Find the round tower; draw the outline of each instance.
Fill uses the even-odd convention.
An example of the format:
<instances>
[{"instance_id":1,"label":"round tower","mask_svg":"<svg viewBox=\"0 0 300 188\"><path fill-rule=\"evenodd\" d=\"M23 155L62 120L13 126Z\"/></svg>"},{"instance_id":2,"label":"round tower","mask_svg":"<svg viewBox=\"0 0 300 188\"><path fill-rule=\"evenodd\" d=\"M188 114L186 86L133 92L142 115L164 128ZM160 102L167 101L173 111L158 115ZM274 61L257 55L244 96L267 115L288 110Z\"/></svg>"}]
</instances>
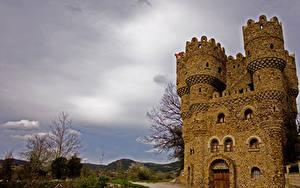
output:
<instances>
[{"instance_id":1,"label":"round tower","mask_svg":"<svg viewBox=\"0 0 300 188\"><path fill-rule=\"evenodd\" d=\"M261 15L258 22L256 22L251 19L247 20L247 26L243 26L244 49L245 49L247 69L252 75L254 85L254 89L258 92L263 91L276 91L281 93L285 93L284 78L282 73L286 65L286 59L288 52L284 50L284 42L281 23L278 21L277 17L273 17L268 21L265 15Z\"/></svg>"},{"instance_id":2,"label":"round tower","mask_svg":"<svg viewBox=\"0 0 300 188\"><path fill-rule=\"evenodd\" d=\"M224 50L219 43L216 44L214 39L210 39L208 42L206 36L202 36L200 42L196 37L186 43L186 52L182 53L176 54L177 58L177 82L178 94L180 95L182 102L182 113L189 111L190 113L196 110L203 110L206 108L206 104L208 100L212 98L214 92L218 92L221 93L225 88L225 74L226 76L225 63L227 58Z\"/></svg>"}]
</instances>

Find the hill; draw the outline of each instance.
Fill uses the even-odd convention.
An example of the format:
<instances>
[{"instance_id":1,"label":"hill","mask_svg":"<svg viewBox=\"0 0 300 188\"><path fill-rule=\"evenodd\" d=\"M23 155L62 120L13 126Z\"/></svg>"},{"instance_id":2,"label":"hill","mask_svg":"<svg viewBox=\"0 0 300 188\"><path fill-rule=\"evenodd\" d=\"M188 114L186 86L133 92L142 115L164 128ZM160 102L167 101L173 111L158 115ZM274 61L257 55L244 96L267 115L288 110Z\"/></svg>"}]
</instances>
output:
<instances>
[{"instance_id":1,"label":"hill","mask_svg":"<svg viewBox=\"0 0 300 188\"><path fill-rule=\"evenodd\" d=\"M23 160L15 159L13 159L13 164L17 166L25 164L27 161ZM0 159L0 164L2 164L4 160Z\"/></svg>"},{"instance_id":2,"label":"hill","mask_svg":"<svg viewBox=\"0 0 300 188\"><path fill-rule=\"evenodd\" d=\"M117 169L118 164L119 162L122 166L122 169L125 171L129 170L130 166L138 164L136 165L138 165L146 167L154 171L155 172L178 172L180 168L180 164L178 161L166 164L149 163L139 162L129 159L119 159L121 160L117 160L106 165L102 165L89 163L84 163L84 167L85 166L91 169L96 170L116 171ZM25 164L27 161L24 160L14 159L13 163L17 166ZM0 165L2 164L3 160L0 159Z\"/></svg>"},{"instance_id":3,"label":"hill","mask_svg":"<svg viewBox=\"0 0 300 188\"><path fill-rule=\"evenodd\" d=\"M180 164L178 161L166 164L149 163L139 162L129 159L121 159L110 163L107 165L100 165L88 163L83 164L85 165L89 168L96 170L100 170L115 171L117 170L118 163L120 163L122 165L122 169L126 171L129 170L130 166L137 164L138 165L146 167L156 172L178 172L180 168Z\"/></svg>"}]
</instances>

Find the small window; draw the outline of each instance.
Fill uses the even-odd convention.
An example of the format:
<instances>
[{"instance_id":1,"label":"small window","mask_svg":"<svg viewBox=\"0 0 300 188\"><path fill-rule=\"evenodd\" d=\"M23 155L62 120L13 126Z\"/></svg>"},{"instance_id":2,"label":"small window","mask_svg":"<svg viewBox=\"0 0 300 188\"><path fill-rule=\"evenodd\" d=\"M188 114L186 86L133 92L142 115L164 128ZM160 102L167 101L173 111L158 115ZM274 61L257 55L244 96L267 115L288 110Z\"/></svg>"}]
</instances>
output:
<instances>
[{"instance_id":1,"label":"small window","mask_svg":"<svg viewBox=\"0 0 300 188\"><path fill-rule=\"evenodd\" d=\"M235 65L233 67L235 70Z\"/></svg>"},{"instance_id":2,"label":"small window","mask_svg":"<svg viewBox=\"0 0 300 188\"><path fill-rule=\"evenodd\" d=\"M190 148L190 155L193 155L194 153L194 148Z\"/></svg>"},{"instance_id":3,"label":"small window","mask_svg":"<svg viewBox=\"0 0 300 188\"><path fill-rule=\"evenodd\" d=\"M263 29L263 24L260 24L260 29Z\"/></svg>"},{"instance_id":4,"label":"small window","mask_svg":"<svg viewBox=\"0 0 300 188\"><path fill-rule=\"evenodd\" d=\"M225 115L222 113L218 115L218 123L225 123Z\"/></svg>"},{"instance_id":5,"label":"small window","mask_svg":"<svg viewBox=\"0 0 300 188\"><path fill-rule=\"evenodd\" d=\"M199 88L199 92L202 92L202 90L203 89Z\"/></svg>"},{"instance_id":6,"label":"small window","mask_svg":"<svg viewBox=\"0 0 300 188\"><path fill-rule=\"evenodd\" d=\"M218 149L219 143L217 139L213 139L211 142L211 152L218 152Z\"/></svg>"},{"instance_id":7,"label":"small window","mask_svg":"<svg viewBox=\"0 0 300 188\"><path fill-rule=\"evenodd\" d=\"M238 67L240 67L240 64L238 64Z\"/></svg>"},{"instance_id":8,"label":"small window","mask_svg":"<svg viewBox=\"0 0 300 188\"><path fill-rule=\"evenodd\" d=\"M259 149L259 143L257 139L255 138L254 138L250 140L249 145L249 149Z\"/></svg>"},{"instance_id":9,"label":"small window","mask_svg":"<svg viewBox=\"0 0 300 188\"><path fill-rule=\"evenodd\" d=\"M256 167L253 167L251 171L251 177L255 179L258 179L261 175L260 169Z\"/></svg>"},{"instance_id":10,"label":"small window","mask_svg":"<svg viewBox=\"0 0 300 188\"><path fill-rule=\"evenodd\" d=\"M248 50L248 54L250 57L250 50Z\"/></svg>"},{"instance_id":11,"label":"small window","mask_svg":"<svg viewBox=\"0 0 300 188\"><path fill-rule=\"evenodd\" d=\"M243 89L242 89L238 91L240 92L238 93L242 94L243 93Z\"/></svg>"},{"instance_id":12,"label":"small window","mask_svg":"<svg viewBox=\"0 0 300 188\"><path fill-rule=\"evenodd\" d=\"M209 67L209 63L207 61L206 63L206 67Z\"/></svg>"},{"instance_id":13,"label":"small window","mask_svg":"<svg viewBox=\"0 0 300 188\"><path fill-rule=\"evenodd\" d=\"M271 42L270 47L270 49L274 49L274 46Z\"/></svg>"},{"instance_id":14,"label":"small window","mask_svg":"<svg viewBox=\"0 0 300 188\"><path fill-rule=\"evenodd\" d=\"M221 67L218 67L218 73L221 73L222 71Z\"/></svg>"},{"instance_id":15,"label":"small window","mask_svg":"<svg viewBox=\"0 0 300 188\"><path fill-rule=\"evenodd\" d=\"M258 76L258 80L261 81L261 76Z\"/></svg>"},{"instance_id":16,"label":"small window","mask_svg":"<svg viewBox=\"0 0 300 188\"><path fill-rule=\"evenodd\" d=\"M224 143L224 151L227 152L231 152L232 150L233 142L231 138L227 138Z\"/></svg>"},{"instance_id":17,"label":"small window","mask_svg":"<svg viewBox=\"0 0 300 188\"><path fill-rule=\"evenodd\" d=\"M253 111L251 109L247 109L244 113L244 119L247 120L254 118L253 117Z\"/></svg>"},{"instance_id":18,"label":"small window","mask_svg":"<svg viewBox=\"0 0 300 188\"><path fill-rule=\"evenodd\" d=\"M199 44L198 48L201 48L202 46L203 45Z\"/></svg>"}]
</instances>

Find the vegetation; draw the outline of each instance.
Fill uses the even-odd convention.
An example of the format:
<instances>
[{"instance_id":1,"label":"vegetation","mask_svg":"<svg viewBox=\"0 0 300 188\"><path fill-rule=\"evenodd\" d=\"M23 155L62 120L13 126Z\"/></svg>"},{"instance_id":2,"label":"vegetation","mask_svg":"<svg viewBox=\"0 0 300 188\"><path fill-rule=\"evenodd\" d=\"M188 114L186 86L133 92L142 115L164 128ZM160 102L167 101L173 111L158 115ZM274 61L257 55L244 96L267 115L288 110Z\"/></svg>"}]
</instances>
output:
<instances>
[{"instance_id":1,"label":"vegetation","mask_svg":"<svg viewBox=\"0 0 300 188\"><path fill-rule=\"evenodd\" d=\"M52 124L50 133L46 134L36 134L29 138L26 146L27 150L21 154L27 159L27 161L15 160L13 157L12 152L8 152L4 160L0 160L0 188L9 188L13 187L20 188L52 188L56 187L73 188L96 188L113 187L136 188L144 188L144 186L134 184L133 181L148 181L152 182L163 181L168 181L176 177L174 172L179 171L178 162L168 164L140 163L127 159L118 160L107 165L98 165L99 168L88 168L88 165L83 165L77 155L80 142L77 132L71 129L71 121L66 113L61 112Z\"/></svg>"}]
</instances>

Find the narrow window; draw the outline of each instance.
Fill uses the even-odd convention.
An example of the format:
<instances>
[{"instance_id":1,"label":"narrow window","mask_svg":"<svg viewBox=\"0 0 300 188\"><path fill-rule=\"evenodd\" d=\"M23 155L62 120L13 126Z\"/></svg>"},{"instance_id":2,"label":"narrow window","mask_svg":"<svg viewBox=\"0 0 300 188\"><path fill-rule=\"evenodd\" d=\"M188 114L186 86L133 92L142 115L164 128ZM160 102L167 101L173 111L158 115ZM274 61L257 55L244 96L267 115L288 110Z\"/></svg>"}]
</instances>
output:
<instances>
[{"instance_id":1,"label":"narrow window","mask_svg":"<svg viewBox=\"0 0 300 188\"><path fill-rule=\"evenodd\" d=\"M218 73L221 73L222 71L221 67L218 67Z\"/></svg>"},{"instance_id":2,"label":"narrow window","mask_svg":"<svg viewBox=\"0 0 300 188\"><path fill-rule=\"evenodd\" d=\"M250 57L250 50L248 50L248 54Z\"/></svg>"},{"instance_id":3,"label":"narrow window","mask_svg":"<svg viewBox=\"0 0 300 188\"><path fill-rule=\"evenodd\" d=\"M202 91L200 87L199 90L200 93Z\"/></svg>"},{"instance_id":4,"label":"narrow window","mask_svg":"<svg viewBox=\"0 0 300 188\"><path fill-rule=\"evenodd\" d=\"M253 111L251 109L247 109L244 113L244 119L247 120L252 119L253 115Z\"/></svg>"},{"instance_id":5,"label":"narrow window","mask_svg":"<svg viewBox=\"0 0 300 188\"><path fill-rule=\"evenodd\" d=\"M274 46L271 42L270 47L270 49L274 49Z\"/></svg>"},{"instance_id":6,"label":"narrow window","mask_svg":"<svg viewBox=\"0 0 300 188\"><path fill-rule=\"evenodd\" d=\"M256 167L253 167L251 171L251 177L255 179L258 179L261 175L260 169Z\"/></svg>"},{"instance_id":7,"label":"narrow window","mask_svg":"<svg viewBox=\"0 0 300 188\"><path fill-rule=\"evenodd\" d=\"M193 155L194 153L194 148L190 148L190 155Z\"/></svg>"},{"instance_id":8,"label":"narrow window","mask_svg":"<svg viewBox=\"0 0 300 188\"><path fill-rule=\"evenodd\" d=\"M261 76L258 76L258 80L261 81Z\"/></svg>"},{"instance_id":9,"label":"narrow window","mask_svg":"<svg viewBox=\"0 0 300 188\"><path fill-rule=\"evenodd\" d=\"M206 63L206 67L209 67L209 63L207 61Z\"/></svg>"},{"instance_id":10,"label":"narrow window","mask_svg":"<svg viewBox=\"0 0 300 188\"><path fill-rule=\"evenodd\" d=\"M240 67L240 64L238 64L238 67Z\"/></svg>"},{"instance_id":11,"label":"narrow window","mask_svg":"<svg viewBox=\"0 0 300 188\"><path fill-rule=\"evenodd\" d=\"M263 29L263 24L260 24L260 29Z\"/></svg>"},{"instance_id":12,"label":"narrow window","mask_svg":"<svg viewBox=\"0 0 300 188\"><path fill-rule=\"evenodd\" d=\"M218 147L219 143L217 139L213 139L211 142L211 152L218 152Z\"/></svg>"},{"instance_id":13,"label":"narrow window","mask_svg":"<svg viewBox=\"0 0 300 188\"><path fill-rule=\"evenodd\" d=\"M235 70L235 65L233 67Z\"/></svg>"},{"instance_id":14,"label":"narrow window","mask_svg":"<svg viewBox=\"0 0 300 188\"><path fill-rule=\"evenodd\" d=\"M233 142L231 138L227 138L224 143L224 151L227 152L231 152L232 150Z\"/></svg>"},{"instance_id":15,"label":"narrow window","mask_svg":"<svg viewBox=\"0 0 300 188\"><path fill-rule=\"evenodd\" d=\"M259 143L257 139L255 138L254 138L250 140L249 145L249 149L259 149Z\"/></svg>"},{"instance_id":16,"label":"narrow window","mask_svg":"<svg viewBox=\"0 0 300 188\"><path fill-rule=\"evenodd\" d=\"M218 115L218 121L216 122L221 123L225 123L225 115L222 113Z\"/></svg>"},{"instance_id":17,"label":"narrow window","mask_svg":"<svg viewBox=\"0 0 300 188\"><path fill-rule=\"evenodd\" d=\"M198 47L199 48L201 48L202 47L200 43Z\"/></svg>"}]
</instances>

